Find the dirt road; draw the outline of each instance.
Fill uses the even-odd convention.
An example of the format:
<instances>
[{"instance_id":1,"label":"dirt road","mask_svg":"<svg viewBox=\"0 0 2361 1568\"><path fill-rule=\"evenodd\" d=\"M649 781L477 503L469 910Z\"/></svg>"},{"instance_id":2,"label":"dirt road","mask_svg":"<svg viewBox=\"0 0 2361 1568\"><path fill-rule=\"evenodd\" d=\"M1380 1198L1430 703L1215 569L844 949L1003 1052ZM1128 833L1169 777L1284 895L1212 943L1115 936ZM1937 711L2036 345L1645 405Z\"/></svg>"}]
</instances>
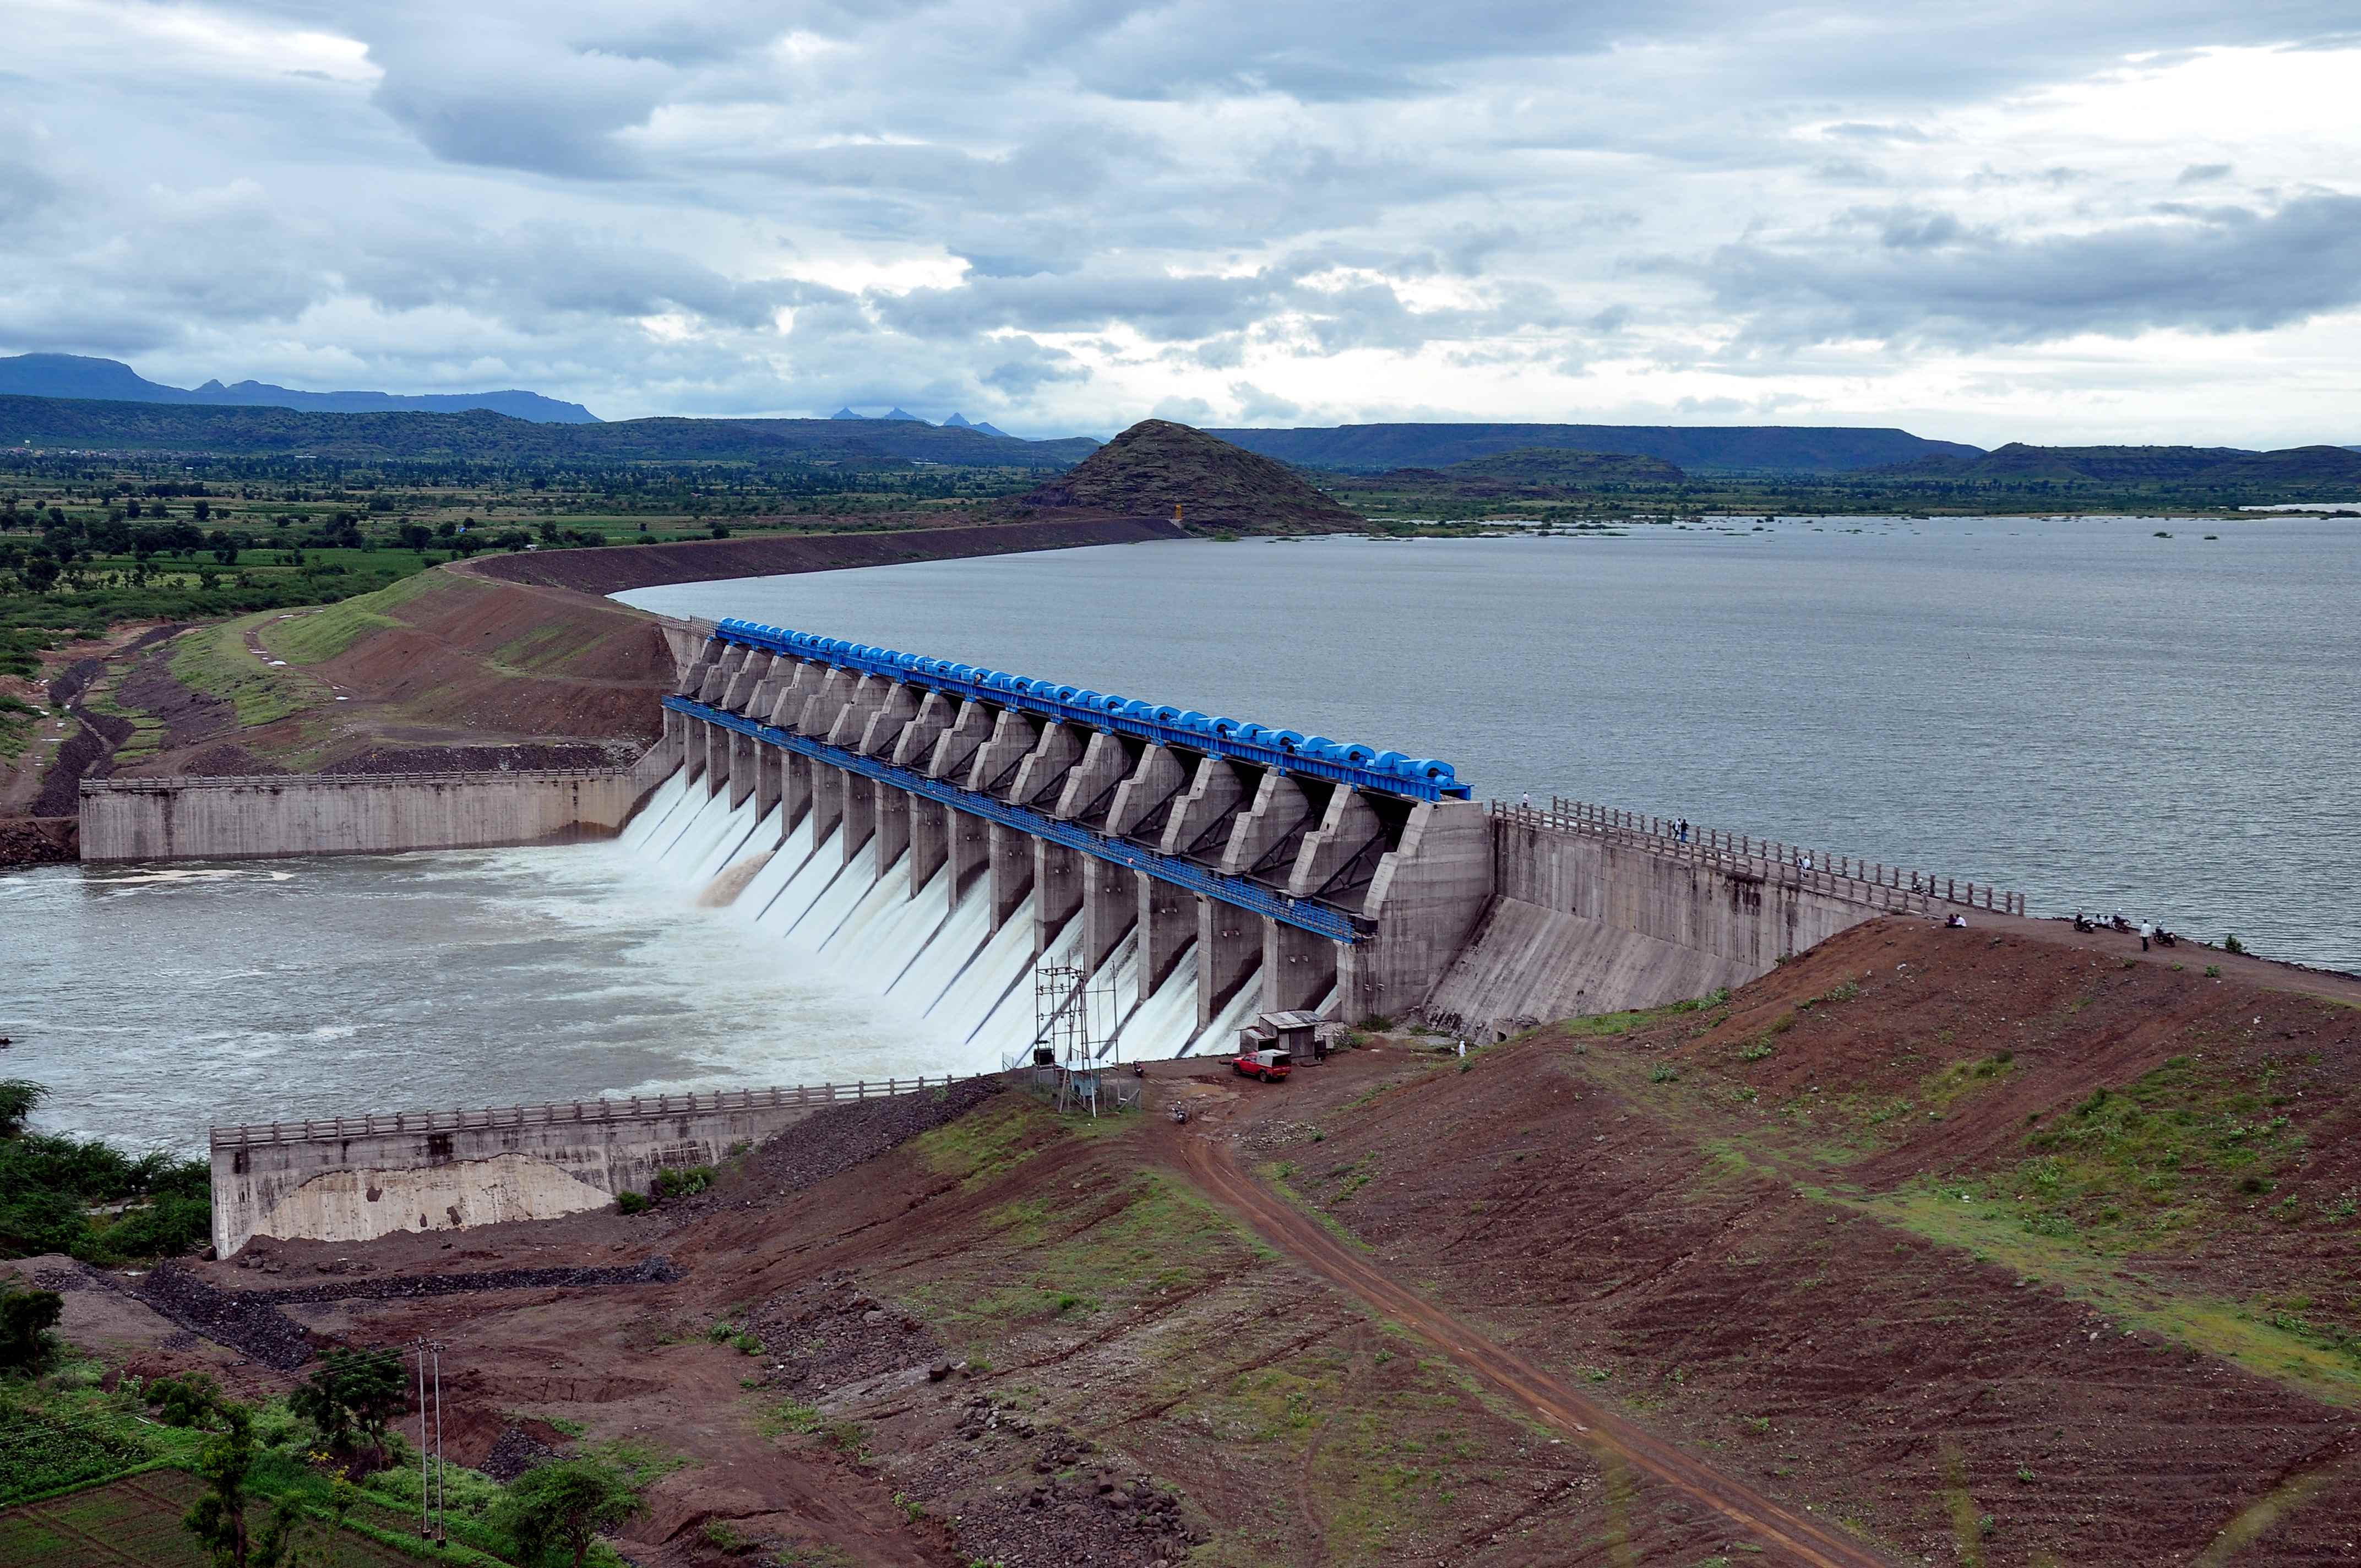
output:
<instances>
[{"instance_id":1,"label":"dirt road","mask_svg":"<svg viewBox=\"0 0 2361 1568\"><path fill-rule=\"evenodd\" d=\"M1292 1259L1349 1292L1383 1316L1419 1334L1466 1368L1550 1424L1724 1515L1767 1552L1814 1568L1886 1568L1885 1558L1831 1529L1780 1507L1587 1398L1392 1278L1240 1168L1225 1143L1211 1136L1180 1134L1168 1146L1179 1168L1200 1189Z\"/></svg>"}]
</instances>

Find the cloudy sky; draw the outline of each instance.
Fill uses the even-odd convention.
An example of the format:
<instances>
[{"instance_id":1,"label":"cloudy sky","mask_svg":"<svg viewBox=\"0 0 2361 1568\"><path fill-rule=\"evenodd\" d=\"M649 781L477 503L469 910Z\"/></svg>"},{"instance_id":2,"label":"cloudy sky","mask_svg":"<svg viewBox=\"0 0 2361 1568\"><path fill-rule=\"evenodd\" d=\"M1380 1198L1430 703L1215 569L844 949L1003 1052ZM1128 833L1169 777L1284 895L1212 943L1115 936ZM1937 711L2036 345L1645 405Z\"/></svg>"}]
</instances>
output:
<instances>
[{"instance_id":1,"label":"cloudy sky","mask_svg":"<svg viewBox=\"0 0 2361 1568\"><path fill-rule=\"evenodd\" d=\"M602 416L965 411L1024 433L1108 433L1151 412L1209 423L1293 424L1400 418L1891 424L1965 441L2361 442L2361 11L2352 0L1479 0L1395 6L1323 0L748 4L745 0L0 1L0 350L101 354L184 386L212 377L419 392L520 386L585 402Z\"/></svg>"}]
</instances>

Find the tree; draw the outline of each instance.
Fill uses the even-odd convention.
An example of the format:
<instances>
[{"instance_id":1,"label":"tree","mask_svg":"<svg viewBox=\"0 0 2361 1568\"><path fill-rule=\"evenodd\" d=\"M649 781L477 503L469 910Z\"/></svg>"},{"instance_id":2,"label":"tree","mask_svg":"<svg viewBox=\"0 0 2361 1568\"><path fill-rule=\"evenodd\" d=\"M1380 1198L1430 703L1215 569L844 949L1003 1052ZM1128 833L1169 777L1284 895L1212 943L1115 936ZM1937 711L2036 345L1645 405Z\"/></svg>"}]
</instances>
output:
<instances>
[{"instance_id":1,"label":"tree","mask_svg":"<svg viewBox=\"0 0 2361 1568\"><path fill-rule=\"evenodd\" d=\"M313 1423L334 1453L351 1453L357 1446L356 1432L372 1451L381 1450L388 1427L407 1407L407 1387L401 1359L397 1354L331 1351L322 1369L287 1396L290 1410Z\"/></svg>"},{"instance_id":2,"label":"tree","mask_svg":"<svg viewBox=\"0 0 2361 1568\"><path fill-rule=\"evenodd\" d=\"M196 521L202 522L208 520L211 514L211 503L204 499L198 499L193 503L192 514Z\"/></svg>"},{"instance_id":3,"label":"tree","mask_svg":"<svg viewBox=\"0 0 2361 1568\"><path fill-rule=\"evenodd\" d=\"M21 1135L32 1112L48 1092L44 1085L27 1080L0 1080L0 1137L12 1138Z\"/></svg>"},{"instance_id":4,"label":"tree","mask_svg":"<svg viewBox=\"0 0 2361 1568\"><path fill-rule=\"evenodd\" d=\"M422 523L408 522L401 525L399 531L399 536L404 547L410 550L423 554L430 545L434 536L433 530Z\"/></svg>"},{"instance_id":5,"label":"tree","mask_svg":"<svg viewBox=\"0 0 2361 1568\"><path fill-rule=\"evenodd\" d=\"M224 1399L214 1407L225 1430L205 1446L197 1470L209 1490L183 1517L183 1526L208 1552L214 1568L292 1568L289 1531L299 1516L295 1503L282 1499L268 1530L258 1539L249 1536L247 1513L250 1495L248 1480L256 1454L251 1411L244 1405Z\"/></svg>"},{"instance_id":6,"label":"tree","mask_svg":"<svg viewBox=\"0 0 2361 1568\"><path fill-rule=\"evenodd\" d=\"M543 1563L554 1554L570 1554L572 1568L582 1568L591 1543L602 1530L613 1529L637 1514L643 1508L638 1488L621 1469L600 1459L587 1457L548 1464L528 1471L510 1485L500 1505L500 1522L516 1543L522 1563Z\"/></svg>"},{"instance_id":7,"label":"tree","mask_svg":"<svg viewBox=\"0 0 2361 1568\"><path fill-rule=\"evenodd\" d=\"M62 1306L61 1295L50 1290L0 1288L0 1372L31 1372L37 1370L49 1349L49 1331L60 1320Z\"/></svg>"}]
</instances>

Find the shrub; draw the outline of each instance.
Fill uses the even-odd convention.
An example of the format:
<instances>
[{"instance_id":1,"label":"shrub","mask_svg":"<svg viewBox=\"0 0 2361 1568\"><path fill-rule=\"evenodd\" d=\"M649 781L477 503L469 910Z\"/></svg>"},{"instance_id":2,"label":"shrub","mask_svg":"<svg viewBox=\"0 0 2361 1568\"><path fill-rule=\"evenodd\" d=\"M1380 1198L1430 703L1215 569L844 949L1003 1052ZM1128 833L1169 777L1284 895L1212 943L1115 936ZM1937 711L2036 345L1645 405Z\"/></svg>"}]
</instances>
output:
<instances>
[{"instance_id":1,"label":"shrub","mask_svg":"<svg viewBox=\"0 0 2361 1568\"><path fill-rule=\"evenodd\" d=\"M168 1427L187 1428L202 1426L222 1399L219 1385L210 1375L193 1372L181 1376L159 1378L148 1384L143 1393L147 1403L158 1410L159 1420Z\"/></svg>"},{"instance_id":2,"label":"shrub","mask_svg":"<svg viewBox=\"0 0 2361 1568\"><path fill-rule=\"evenodd\" d=\"M2224 937L2223 948L2225 952L2235 955L2244 953L2246 949L2235 934L2229 934Z\"/></svg>"},{"instance_id":3,"label":"shrub","mask_svg":"<svg viewBox=\"0 0 2361 1568\"><path fill-rule=\"evenodd\" d=\"M60 1294L50 1290L0 1288L0 1372L30 1373L37 1370L53 1348L51 1331L61 1317L62 1300Z\"/></svg>"},{"instance_id":4,"label":"shrub","mask_svg":"<svg viewBox=\"0 0 2361 1568\"><path fill-rule=\"evenodd\" d=\"M657 1171L652 1184L651 1201L659 1202L678 1196L691 1196L703 1192L712 1186L717 1179L716 1168L708 1165L690 1168L664 1168Z\"/></svg>"},{"instance_id":5,"label":"shrub","mask_svg":"<svg viewBox=\"0 0 2361 1568\"><path fill-rule=\"evenodd\" d=\"M569 1560L574 1568L582 1568L593 1541L635 1516L643 1508L638 1488L620 1468L595 1457L583 1457L538 1465L510 1484L495 1519L513 1545L518 1562L533 1564Z\"/></svg>"},{"instance_id":6,"label":"shrub","mask_svg":"<svg viewBox=\"0 0 2361 1568\"><path fill-rule=\"evenodd\" d=\"M619 1212L626 1215L633 1215L645 1212L651 1206L651 1201L646 1194L626 1190L617 1195L617 1205Z\"/></svg>"},{"instance_id":7,"label":"shrub","mask_svg":"<svg viewBox=\"0 0 2361 1568\"><path fill-rule=\"evenodd\" d=\"M1652 1069L1649 1081L1660 1083L1675 1081L1680 1077L1677 1069L1668 1064L1660 1064Z\"/></svg>"},{"instance_id":8,"label":"shrub","mask_svg":"<svg viewBox=\"0 0 2361 1568\"><path fill-rule=\"evenodd\" d=\"M398 1353L329 1352L322 1369L290 1393L287 1403L293 1413L312 1422L333 1453L350 1453L362 1445L381 1452L388 1426L408 1404L402 1361Z\"/></svg>"}]
</instances>

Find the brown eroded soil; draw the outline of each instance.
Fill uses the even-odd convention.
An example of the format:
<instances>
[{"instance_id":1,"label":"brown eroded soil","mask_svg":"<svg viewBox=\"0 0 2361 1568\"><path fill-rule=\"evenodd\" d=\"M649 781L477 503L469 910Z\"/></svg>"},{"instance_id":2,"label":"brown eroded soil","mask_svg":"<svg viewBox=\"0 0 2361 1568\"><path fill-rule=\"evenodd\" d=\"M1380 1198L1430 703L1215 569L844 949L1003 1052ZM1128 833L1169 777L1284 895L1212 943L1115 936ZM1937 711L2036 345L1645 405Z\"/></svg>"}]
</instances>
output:
<instances>
[{"instance_id":1,"label":"brown eroded soil","mask_svg":"<svg viewBox=\"0 0 2361 1568\"><path fill-rule=\"evenodd\" d=\"M1066 1123L1018 1091L961 1104L865 1106L754 1151L707 1195L633 1219L611 1213L350 1246L269 1242L200 1272L232 1291L452 1270L627 1265L662 1254L681 1274L669 1282L283 1304L316 1334L375 1344L442 1337L463 1457L550 1438L628 1438L684 1458L624 1543L647 1563L721 1563L706 1531L862 1563L1053 1564L1964 1563L2013 1565L2350 1563L2361 1530L2361 1360L2352 1120L2361 1010L2018 933L1894 919L1847 933L1722 1003L1556 1026L1459 1061L1430 1037L1388 1034L1265 1086L1195 1063L1158 1064L1149 1094L1193 1114Z\"/></svg>"}]
</instances>

